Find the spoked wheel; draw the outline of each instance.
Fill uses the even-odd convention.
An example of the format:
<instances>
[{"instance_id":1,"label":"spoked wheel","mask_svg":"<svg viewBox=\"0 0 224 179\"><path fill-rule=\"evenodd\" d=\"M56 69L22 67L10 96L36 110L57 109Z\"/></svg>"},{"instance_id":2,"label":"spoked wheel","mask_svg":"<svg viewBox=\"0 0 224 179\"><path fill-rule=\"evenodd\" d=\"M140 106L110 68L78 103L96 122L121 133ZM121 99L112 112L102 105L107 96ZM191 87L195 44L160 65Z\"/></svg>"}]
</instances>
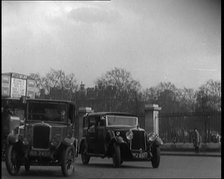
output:
<instances>
[{"instance_id":1,"label":"spoked wheel","mask_svg":"<svg viewBox=\"0 0 224 179\"><path fill-rule=\"evenodd\" d=\"M152 162L151 160L153 168L158 168L160 163L160 147L158 146L159 147L154 146L152 149Z\"/></svg>"},{"instance_id":2,"label":"spoked wheel","mask_svg":"<svg viewBox=\"0 0 224 179\"><path fill-rule=\"evenodd\" d=\"M9 145L8 147L7 145L6 154L6 159L5 157L6 167L9 174L14 176L18 175L20 168L20 163L19 154L14 145Z\"/></svg>"},{"instance_id":3,"label":"spoked wheel","mask_svg":"<svg viewBox=\"0 0 224 179\"><path fill-rule=\"evenodd\" d=\"M120 146L118 144L114 143L113 145L114 149L113 158L113 165L115 168L119 168L121 165L121 157Z\"/></svg>"},{"instance_id":4,"label":"spoked wheel","mask_svg":"<svg viewBox=\"0 0 224 179\"><path fill-rule=\"evenodd\" d=\"M66 148L63 151L61 165L62 172L64 176L69 176L73 174L75 167L75 150L70 146Z\"/></svg>"},{"instance_id":5,"label":"spoked wheel","mask_svg":"<svg viewBox=\"0 0 224 179\"><path fill-rule=\"evenodd\" d=\"M83 148L81 154L82 163L85 165L87 165L89 163L90 157L87 153L87 148L84 143Z\"/></svg>"}]
</instances>

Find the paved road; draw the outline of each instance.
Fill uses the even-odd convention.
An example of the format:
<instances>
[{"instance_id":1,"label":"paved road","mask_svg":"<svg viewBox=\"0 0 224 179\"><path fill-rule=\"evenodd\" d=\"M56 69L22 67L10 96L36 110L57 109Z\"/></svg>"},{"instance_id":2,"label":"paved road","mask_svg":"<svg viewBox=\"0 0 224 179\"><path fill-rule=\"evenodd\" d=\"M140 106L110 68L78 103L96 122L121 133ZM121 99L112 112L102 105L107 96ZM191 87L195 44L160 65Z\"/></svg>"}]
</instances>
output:
<instances>
[{"instance_id":1,"label":"paved road","mask_svg":"<svg viewBox=\"0 0 224 179\"><path fill-rule=\"evenodd\" d=\"M157 169L153 169L150 162L124 162L121 168L117 169L113 168L111 159L92 158L91 157L89 165L85 166L81 164L80 158L77 159L76 164L76 171L73 176L68 178L78 178L82 179L87 178L221 178L221 157L205 157L183 156L161 156L161 166ZM39 179L64 178L62 176L60 167L47 167L31 166L31 171L25 174L24 167L21 168L19 176L16 177L16 179L32 178ZM5 167L5 163L2 163L2 179L6 179L13 178L7 172Z\"/></svg>"}]
</instances>

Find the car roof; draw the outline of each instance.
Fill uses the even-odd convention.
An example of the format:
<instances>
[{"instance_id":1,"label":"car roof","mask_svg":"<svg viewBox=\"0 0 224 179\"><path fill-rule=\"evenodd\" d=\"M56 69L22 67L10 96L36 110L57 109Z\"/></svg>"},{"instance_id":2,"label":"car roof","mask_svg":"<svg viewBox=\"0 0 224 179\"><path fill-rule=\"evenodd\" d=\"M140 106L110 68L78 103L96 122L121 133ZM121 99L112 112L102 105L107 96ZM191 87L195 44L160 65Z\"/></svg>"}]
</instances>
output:
<instances>
[{"instance_id":1,"label":"car roof","mask_svg":"<svg viewBox=\"0 0 224 179\"><path fill-rule=\"evenodd\" d=\"M49 99L27 99L25 100L29 101L33 102L31 101L36 102L51 102L62 103L66 103L73 104L74 106L75 103L71 101L63 100Z\"/></svg>"},{"instance_id":2,"label":"car roof","mask_svg":"<svg viewBox=\"0 0 224 179\"><path fill-rule=\"evenodd\" d=\"M136 117L137 116L129 113L123 112L92 112L87 114L89 115L87 116L100 116L109 115L113 115L128 116L132 116Z\"/></svg>"}]
</instances>

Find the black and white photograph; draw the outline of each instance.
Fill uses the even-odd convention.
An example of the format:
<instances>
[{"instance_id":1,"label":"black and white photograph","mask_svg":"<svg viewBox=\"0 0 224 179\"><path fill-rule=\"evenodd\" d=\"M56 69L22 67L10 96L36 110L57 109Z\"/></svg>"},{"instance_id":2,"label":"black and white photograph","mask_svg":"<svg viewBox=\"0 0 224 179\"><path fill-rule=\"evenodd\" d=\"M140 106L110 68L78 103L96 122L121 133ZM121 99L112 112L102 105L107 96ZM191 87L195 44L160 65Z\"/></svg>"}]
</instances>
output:
<instances>
[{"instance_id":1,"label":"black and white photograph","mask_svg":"<svg viewBox=\"0 0 224 179\"><path fill-rule=\"evenodd\" d=\"M162 178L221 178L221 145L222 141L221 114L221 0L82 0L22 1L2 0L1 5L1 38L1 72L1 144L2 148L1 165L1 179L19 178L51 179L58 178L101 179L143 178L147 179Z\"/></svg>"}]
</instances>

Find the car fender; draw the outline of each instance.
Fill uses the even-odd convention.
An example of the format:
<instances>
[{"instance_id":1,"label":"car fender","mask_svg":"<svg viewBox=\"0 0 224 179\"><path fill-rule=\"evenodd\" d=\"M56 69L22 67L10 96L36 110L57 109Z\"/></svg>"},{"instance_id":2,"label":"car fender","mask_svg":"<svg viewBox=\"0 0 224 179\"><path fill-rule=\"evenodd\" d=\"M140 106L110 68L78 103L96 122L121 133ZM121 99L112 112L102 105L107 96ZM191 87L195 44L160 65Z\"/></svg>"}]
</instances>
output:
<instances>
[{"instance_id":1,"label":"car fender","mask_svg":"<svg viewBox=\"0 0 224 179\"><path fill-rule=\"evenodd\" d=\"M125 143L126 143L122 137L121 136L117 136L116 135L115 140L118 144Z\"/></svg>"},{"instance_id":2,"label":"car fender","mask_svg":"<svg viewBox=\"0 0 224 179\"><path fill-rule=\"evenodd\" d=\"M117 137L113 137L110 142L109 147L111 148L115 142L116 143L119 145L126 144L126 143L122 137L120 136L115 136Z\"/></svg>"},{"instance_id":3,"label":"car fender","mask_svg":"<svg viewBox=\"0 0 224 179\"><path fill-rule=\"evenodd\" d=\"M123 143L125 143L124 139L120 136L118 135L119 136L115 135L114 131L110 130L109 132L108 130L108 137L110 141L110 143L117 142L118 144Z\"/></svg>"},{"instance_id":4,"label":"car fender","mask_svg":"<svg viewBox=\"0 0 224 179\"><path fill-rule=\"evenodd\" d=\"M70 138L65 138L62 142L61 147L60 145L60 149L62 149L62 150L70 146L71 147L72 147L75 153L75 157L78 157L78 140L76 138L72 137Z\"/></svg>"},{"instance_id":5,"label":"car fender","mask_svg":"<svg viewBox=\"0 0 224 179\"><path fill-rule=\"evenodd\" d=\"M107 153L111 155L112 156L114 149L114 148L113 144L115 143L119 145L120 146L121 154L122 156L125 152L126 153L131 156L130 152L131 152L128 146L126 141L124 141L124 140L121 136L117 136L113 138L112 138L110 142L109 147L107 149Z\"/></svg>"},{"instance_id":6,"label":"car fender","mask_svg":"<svg viewBox=\"0 0 224 179\"><path fill-rule=\"evenodd\" d=\"M67 137L63 140L62 144L66 146L74 146L74 143L76 139L74 137L70 138L67 138Z\"/></svg>"},{"instance_id":7,"label":"car fender","mask_svg":"<svg viewBox=\"0 0 224 179\"><path fill-rule=\"evenodd\" d=\"M10 144L14 144L18 142L19 142L19 134L12 134L10 133L7 138L7 142Z\"/></svg>"},{"instance_id":8,"label":"car fender","mask_svg":"<svg viewBox=\"0 0 224 179\"><path fill-rule=\"evenodd\" d=\"M162 139L159 137L157 137L154 141L154 145L157 146L161 146L163 143Z\"/></svg>"},{"instance_id":9,"label":"car fender","mask_svg":"<svg viewBox=\"0 0 224 179\"><path fill-rule=\"evenodd\" d=\"M163 144L163 142L161 138L160 139L159 135L153 132L151 134L150 132L147 136L147 141L149 145L154 145L159 146Z\"/></svg>"}]
</instances>

